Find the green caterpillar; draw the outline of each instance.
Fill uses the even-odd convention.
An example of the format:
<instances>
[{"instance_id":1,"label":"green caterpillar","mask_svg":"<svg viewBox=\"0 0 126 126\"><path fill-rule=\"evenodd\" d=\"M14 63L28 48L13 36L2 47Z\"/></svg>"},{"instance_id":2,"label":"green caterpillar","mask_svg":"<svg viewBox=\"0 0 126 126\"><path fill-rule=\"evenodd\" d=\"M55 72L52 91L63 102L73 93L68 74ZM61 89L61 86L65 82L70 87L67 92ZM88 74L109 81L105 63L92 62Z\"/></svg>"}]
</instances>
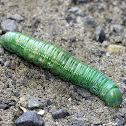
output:
<instances>
[{"instance_id":1,"label":"green caterpillar","mask_svg":"<svg viewBox=\"0 0 126 126\"><path fill-rule=\"evenodd\" d=\"M116 84L113 82L107 77L93 68L92 68L85 64L81 62L77 59L73 57L65 51L63 50L59 47L55 45L35 39L27 35L22 34L17 32L7 32L7 33L0 37L0 43L3 47L9 51L13 52L22 57L28 61L33 63L36 65L49 70L49 71L55 75L59 75L62 79L66 81L70 81L75 84L87 89L94 94L97 95L109 105L115 107L115 106L119 106L122 100L122 96Z\"/></svg>"}]
</instances>

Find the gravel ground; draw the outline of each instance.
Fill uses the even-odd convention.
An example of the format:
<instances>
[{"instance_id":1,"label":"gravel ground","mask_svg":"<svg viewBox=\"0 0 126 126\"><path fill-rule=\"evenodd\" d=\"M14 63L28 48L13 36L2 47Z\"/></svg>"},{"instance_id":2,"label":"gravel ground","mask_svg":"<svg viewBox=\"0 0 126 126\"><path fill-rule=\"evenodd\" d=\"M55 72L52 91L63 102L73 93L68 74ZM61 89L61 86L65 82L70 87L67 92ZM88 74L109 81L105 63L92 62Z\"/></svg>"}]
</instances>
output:
<instances>
[{"instance_id":1,"label":"gravel ground","mask_svg":"<svg viewBox=\"0 0 126 126\"><path fill-rule=\"evenodd\" d=\"M73 56L84 62L90 66L95 68L106 75L118 85L123 95L123 101L120 107L114 108L108 106L96 96L68 82L66 82L53 75L47 71L32 64L19 57L15 54L13 54L5 50L1 46L0 51L0 114L0 125L5 126L13 126L16 119L23 113L19 106L20 104L27 109L27 104L29 99L39 99L44 105L43 109L45 113L42 117L45 123L45 126L106 126L121 126L126 124L126 95L125 91L126 79L126 53L125 49L126 43L126 4L125 0L87 0L87 2L74 2L71 0L54 0L56 1L48 0L0 0L0 22L1 26L0 31L1 35L7 31L18 31L32 36L41 40L50 42L59 46L68 52ZM59 119L53 119L51 112L60 109L64 109L69 112L69 116Z\"/></svg>"}]
</instances>

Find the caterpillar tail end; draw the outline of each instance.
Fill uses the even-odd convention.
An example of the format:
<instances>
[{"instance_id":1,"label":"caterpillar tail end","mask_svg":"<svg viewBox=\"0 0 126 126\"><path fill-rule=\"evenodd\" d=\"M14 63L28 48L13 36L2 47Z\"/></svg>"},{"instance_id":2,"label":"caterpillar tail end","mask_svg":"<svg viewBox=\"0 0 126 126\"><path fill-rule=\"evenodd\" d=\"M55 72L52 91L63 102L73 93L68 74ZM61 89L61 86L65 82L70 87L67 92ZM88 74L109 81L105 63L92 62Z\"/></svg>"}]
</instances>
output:
<instances>
[{"instance_id":1,"label":"caterpillar tail end","mask_svg":"<svg viewBox=\"0 0 126 126\"><path fill-rule=\"evenodd\" d=\"M122 95L119 89L118 88L114 88L109 91L108 92L106 95L105 100L108 105L114 107L116 107L120 105L122 101Z\"/></svg>"}]
</instances>

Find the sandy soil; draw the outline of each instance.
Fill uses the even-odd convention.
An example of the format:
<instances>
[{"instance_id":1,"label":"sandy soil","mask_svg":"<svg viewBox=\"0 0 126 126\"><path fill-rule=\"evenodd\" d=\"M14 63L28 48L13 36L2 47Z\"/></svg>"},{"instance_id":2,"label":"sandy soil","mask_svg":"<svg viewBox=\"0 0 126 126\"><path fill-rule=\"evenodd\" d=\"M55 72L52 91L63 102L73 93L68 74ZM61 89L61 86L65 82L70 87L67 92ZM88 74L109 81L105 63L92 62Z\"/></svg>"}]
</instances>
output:
<instances>
[{"instance_id":1,"label":"sandy soil","mask_svg":"<svg viewBox=\"0 0 126 126\"><path fill-rule=\"evenodd\" d=\"M126 100L125 85L124 81L126 78L126 53L118 54L110 54L107 49L108 45L115 44L125 46L126 44L125 34L126 28L123 21L126 15L125 13L126 7L126 2L122 0L115 0L113 3L113 0L101 0L95 2L81 3L77 5L70 0L54 0L56 1L48 0L0 0L0 23L4 20L8 19L8 14L19 14L25 19L21 22L15 21L19 32L27 34L44 41L48 41L49 42L57 45L68 52L73 56L93 67L107 75L112 80L117 83L123 94L123 101L120 107L114 108L107 106L104 101L101 100L96 96L92 94L90 98L84 98L78 94L76 90L78 87L69 82L66 82L51 74L47 71L32 64L27 62L22 58L21 58L16 55L4 50L4 55L0 56L1 61L0 68L0 103L10 103L12 100L17 102L16 106L12 106L5 110L0 109L0 117L2 120L0 123L3 126L11 126L14 122L19 116L22 112L19 108L19 103L21 103L23 107L27 107L27 100L33 98L40 99L41 102L45 103L47 99L51 99L52 104L43 108L46 110L46 114L42 117L45 122L46 126L68 126L72 125L76 126L87 125L98 125L111 126L118 125L122 123L121 125L125 124L126 114ZM69 111L70 116L62 119L54 120L49 112L63 108ZM106 40L102 43L96 41L96 36L95 31L97 26L101 26L106 34ZM112 22L115 22L121 26L123 30L121 33L117 34L113 32L112 27ZM74 7L78 7L79 11L78 13L72 13L68 10ZM95 25L88 24L84 22L87 17L93 21ZM79 118L75 115L80 112L85 111L84 116ZM74 42L70 42L71 38L75 38L77 40ZM5 65L5 62L7 63L10 65Z\"/></svg>"}]
</instances>

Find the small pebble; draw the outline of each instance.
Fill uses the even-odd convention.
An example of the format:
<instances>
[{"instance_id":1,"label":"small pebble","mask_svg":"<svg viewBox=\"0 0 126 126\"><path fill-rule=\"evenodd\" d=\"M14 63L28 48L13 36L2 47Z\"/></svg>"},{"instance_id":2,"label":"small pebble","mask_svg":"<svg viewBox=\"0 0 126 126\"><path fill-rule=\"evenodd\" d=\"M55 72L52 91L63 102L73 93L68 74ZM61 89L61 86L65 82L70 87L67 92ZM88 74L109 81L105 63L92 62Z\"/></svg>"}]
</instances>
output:
<instances>
[{"instance_id":1,"label":"small pebble","mask_svg":"<svg viewBox=\"0 0 126 126\"><path fill-rule=\"evenodd\" d=\"M42 115L46 114L45 113L45 111L41 109L37 112L37 114Z\"/></svg>"},{"instance_id":2,"label":"small pebble","mask_svg":"<svg viewBox=\"0 0 126 126\"><path fill-rule=\"evenodd\" d=\"M126 66L126 63L122 63L123 66Z\"/></svg>"},{"instance_id":3,"label":"small pebble","mask_svg":"<svg viewBox=\"0 0 126 126\"><path fill-rule=\"evenodd\" d=\"M12 85L16 85L16 80L12 79L11 82Z\"/></svg>"},{"instance_id":4,"label":"small pebble","mask_svg":"<svg viewBox=\"0 0 126 126\"><path fill-rule=\"evenodd\" d=\"M2 47L0 47L0 54L1 56L4 55L4 48Z\"/></svg>"},{"instance_id":5,"label":"small pebble","mask_svg":"<svg viewBox=\"0 0 126 126\"><path fill-rule=\"evenodd\" d=\"M124 79L123 82L126 86L126 79Z\"/></svg>"},{"instance_id":6,"label":"small pebble","mask_svg":"<svg viewBox=\"0 0 126 126\"><path fill-rule=\"evenodd\" d=\"M114 54L121 54L125 53L125 49L126 49L124 46L118 45L116 45L112 44L114 45L109 45L108 47L108 51Z\"/></svg>"},{"instance_id":7,"label":"small pebble","mask_svg":"<svg viewBox=\"0 0 126 126\"><path fill-rule=\"evenodd\" d=\"M106 52L102 51L98 51L93 53L95 56L102 57L102 55Z\"/></svg>"},{"instance_id":8,"label":"small pebble","mask_svg":"<svg viewBox=\"0 0 126 126\"><path fill-rule=\"evenodd\" d=\"M122 22L125 27L126 25L126 18L124 18Z\"/></svg>"},{"instance_id":9,"label":"small pebble","mask_svg":"<svg viewBox=\"0 0 126 126\"><path fill-rule=\"evenodd\" d=\"M68 12L73 13L75 13L81 10L77 7L73 7L69 9Z\"/></svg>"},{"instance_id":10,"label":"small pebble","mask_svg":"<svg viewBox=\"0 0 126 126\"><path fill-rule=\"evenodd\" d=\"M27 106L27 100L28 102L27 96L23 95L25 96L20 97L19 101L19 105L20 104L24 106Z\"/></svg>"},{"instance_id":11,"label":"small pebble","mask_svg":"<svg viewBox=\"0 0 126 126\"><path fill-rule=\"evenodd\" d=\"M5 61L4 64L4 66L9 67L10 62L9 61Z\"/></svg>"},{"instance_id":12,"label":"small pebble","mask_svg":"<svg viewBox=\"0 0 126 126\"><path fill-rule=\"evenodd\" d=\"M107 41L105 41L101 44L106 48L111 44Z\"/></svg>"},{"instance_id":13,"label":"small pebble","mask_svg":"<svg viewBox=\"0 0 126 126\"><path fill-rule=\"evenodd\" d=\"M123 32L122 26L118 24L114 23L116 24L112 24L111 27L114 32L118 34Z\"/></svg>"},{"instance_id":14,"label":"small pebble","mask_svg":"<svg viewBox=\"0 0 126 126\"><path fill-rule=\"evenodd\" d=\"M20 96L19 92L14 92L14 94L13 92L14 96L19 97Z\"/></svg>"},{"instance_id":15,"label":"small pebble","mask_svg":"<svg viewBox=\"0 0 126 126\"><path fill-rule=\"evenodd\" d=\"M6 77L8 78L12 78L12 74L8 72L7 74L6 72Z\"/></svg>"},{"instance_id":16,"label":"small pebble","mask_svg":"<svg viewBox=\"0 0 126 126\"><path fill-rule=\"evenodd\" d=\"M68 110L62 109L54 111L51 112L53 118L55 119L66 118L64 117L69 116L69 113L66 111Z\"/></svg>"},{"instance_id":17,"label":"small pebble","mask_svg":"<svg viewBox=\"0 0 126 126\"><path fill-rule=\"evenodd\" d=\"M28 108L31 109L39 108L43 108L43 105L39 100L35 99L31 99L29 100L28 101Z\"/></svg>"},{"instance_id":18,"label":"small pebble","mask_svg":"<svg viewBox=\"0 0 126 126\"><path fill-rule=\"evenodd\" d=\"M61 41L67 42L67 39L61 38Z\"/></svg>"},{"instance_id":19,"label":"small pebble","mask_svg":"<svg viewBox=\"0 0 126 126\"><path fill-rule=\"evenodd\" d=\"M13 61L12 61L9 66L10 69L15 70L16 68L16 63Z\"/></svg>"},{"instance_id":20,"label":"small pebble","mask_svg":"<svg viewBox=\"0 0 126 126\"><path fill-rule=\"evenodd\" d=\"M126 93L125 92L125 88L120 86L119 85L119 89L122 94Z\"/></svg>"},{"instance_id":21,"label":"small pebble","mask_svg":"<svg viewBox=\"0 0 126 126\"><path fill-rule=\"evenodd\" d=\"M2 121L1 117L0 120L1 121Z\"/></svg>"},{"instance_id":22,"label":"small pebble","mask_svg":"<svg viewBox=\"0 0 126 126\"><path fill-rule=\"evenodd\" d=\"M33 24L33 25L36 29L40 23L40 20L36 19Z\"/></svg>"},{"instance_id":23,"label":"small pebble","mask_svg":"<svg viewBox=\"0 0 126 126\"><path fill-rule=\"evenodd\" d=\"M7 105L11 106L15 106L17 102L14 100L13 100Z\"/></svg>"},{"instance_id":24,"label":"small pebble","mask_svg":"<svg viewBox=\"0 0 126 126\"><path fill-rule=\"evenodd\" d=\"M125 119L126 122L126 113L124 113L126 112L122 113L122 117Z\"/></svg>"},{"instance_id":25,"label":"small pebble","mask_svg":"<svg viewBox=\"0 0 126 126\"><path fill-rule=\"evenodd\" d=\"M104 10L104 5L99 5L98 8L100 10Z\"/></svg>"},{"instance_id":26,"label":"small pebble","mask_svg":"<svg viewBox=\"0 0 126 126\"><path fill-rule=\"evenodd\" d=\"M44 122L42 118L41 119L41 115L40 117L36 112L32 111L28 111L26 112L25 112L15 121L15 125L18 126L44 126L45 123Z\"/></svg>"},{"instance_id":27,"label":"small pebble","mask_svg":"<svg viewBox=\"0 0 126 126\"><path fill-rule=\"evenodd\" d=\"M76 88L78 95L79 93L82 97L87 98L91 97L91 93L85 89L78 87L77 86L77 90Z\"/></svg>"},{"instance_id":28,"label":"small pebble","mask_svg":"<svg viewBox=\"0 0 126 126\"><path fill-rule=\"evenodd\" d=\"M46 102L46 106L53 104L51 100L49 99L47 99Z\"/></svg>"},{"instance_id":29,"label":"small pebble","mask_svg":"<svg viewBox=\"0 0 126 126\"><path fill-rule=\"evenodd\" d=\"M82 118L85 114L85 110L82 110L82 111L76 114L77 119L78 118Z\"/></svg>"},{"instance_id":30,"label":"small pebble","mask_svg":"<svg viewBox=\"0 0 126 126\"><path fill-rule=\"evenodd\" d=\"M123 119L117 118L116 117L116 122L118 126L123 126L125 122Z\"/></svg>"},{"instance_id":31,"label":"small pebble","mask_svg":"<svg viewBox=\"0 0 126 126\"><path fill-rule=\"evenodd\" d=\"M70 40L70 42L76 42L76 38L75 37L71 37Z\"/></svg>"},{"instance_id":32,"label":"small pebble","mask_svg":"<svg viewBox=\"0 0 126 126\"><path fill-rule=\"evenodd\" d=\"M0 63L2 67L4 65L4 61L3 58L0 58Z\"/></svg>"},{"instance_id":33,"label":"small pebble","mask_svg":"<svg viewBox=\"0 0 126 126\"><path fill-rule=\"evenodd\" d=\"M72 22L76 22L76 19L70 16L68 16L67 15L66 20L68 23Z\"/></svg>"},{"instance_id":34,"label":"small pebble","mask_svg":"<svg viewBox=\"0 0 126 126\"><path fill-rule=\"evenodd\" d=\"M19 22L24 20L24 19L21 15L17 14L11 15L10 12L7 16L7 18L9 18L15 20Z\"/></svg>"},{"instance_id":35,"label":"small pebble","mask_svg":"<svg viewBox=\"0 0 126 126\"><path fill-rule=\"evenodd\" d=\"M1 28L4 33L10 31L17 31L17 27L14 20L8 20L10 19L6 20L5 20L1 22Z\"/></svg>"},{"instance_id":36,"label":"small pebble","mask_svg":"<svg viewBox=\"0 0 126 126\"><path fill-rule=\"evenodd\" d=\"M1 109L5 110L9 108L10 107L6 104L0 104L0 109Z\"/></svg>"},{"instance_id":37,"label":"small pebble","mask_svg":"<svg viewBox=\"0 0 126 126\"><path fill-rule=\"evenodd\" d=\"M96 27L96 40L100 42L101 44L106 38L106 36L104 30L100 27Z\"/></svg>"},{"instance_id":38,"label":"small pebble","mask_svg":"<svg viewBox=\"0 0 126 126\"><path fill-rule=\"evenodd\" d=\"M84 17L84 20L83 20L85 24L90 25L92 27L96 26L95 25L95 21L92 19L88 17Z\"/></svg>"},{"instance_id":39,"label":"small pebble","mask_svg":"<svg viewBox=\"0 0 126 126\"><path fill-rule=\"evenodd\" d=\"M72 121L69 125L70 126L89 126L91 125L86 122L87 121L80 120L76 120L76 119Z\"/></svg>"},{"instance_id":40,"label":"small pebble","mask_svg":"<svg viewBox=\"0 0 126 126\"><path fill-rule=\"evenodd\" d=\"M92 1L90 0L73 0L75 4L86 3Z\"/></svg>"},{"instance_id":41,"label":"small pebble","mask_svg":"<svg viewBox=\"0 0 126 126\"><path fill-rule=\"evenodd\" d=\"M113 21L111 18L106 18L106 20L109 24L110 23Z\"/></svg>"}]
</instances>

